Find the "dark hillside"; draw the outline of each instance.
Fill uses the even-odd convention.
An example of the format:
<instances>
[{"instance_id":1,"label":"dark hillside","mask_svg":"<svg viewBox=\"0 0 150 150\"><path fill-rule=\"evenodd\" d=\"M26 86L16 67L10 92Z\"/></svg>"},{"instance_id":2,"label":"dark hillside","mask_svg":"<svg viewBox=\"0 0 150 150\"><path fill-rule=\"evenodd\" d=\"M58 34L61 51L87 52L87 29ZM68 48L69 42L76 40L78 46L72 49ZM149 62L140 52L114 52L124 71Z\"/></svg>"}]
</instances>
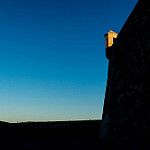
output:
<instances>
[{"instance_id":1,"label":"dark hillside","mask_svg":"<svg viewBox=\"0 0 150 150\"><path fill-rule=\"evenodd\" d=\"M81 149L85 150L96 149L96 143L98 140L100 129L100 120L93 120L91 121L70 121L48 122L34 122L12 123L3 123L5 122L0 123L0 139L1 137L0 144L1 148L8 149L12 148L15 149L53 149L51 150L60 149L71 149L69 150Z\"/></svg>"}]
</instances>

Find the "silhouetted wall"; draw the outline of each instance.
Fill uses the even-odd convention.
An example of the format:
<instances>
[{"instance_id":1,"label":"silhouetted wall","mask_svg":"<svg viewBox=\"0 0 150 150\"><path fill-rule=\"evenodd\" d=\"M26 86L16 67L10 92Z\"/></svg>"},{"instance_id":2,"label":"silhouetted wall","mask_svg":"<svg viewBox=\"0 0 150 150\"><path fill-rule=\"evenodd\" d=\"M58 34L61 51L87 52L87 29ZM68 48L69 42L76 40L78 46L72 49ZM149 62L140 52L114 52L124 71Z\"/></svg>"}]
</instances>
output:
<instances>
[{"instance_id":1,"label":"silhouetted wall","mask_svg":"<svg viewBox=\"0 0 150 150\"><path fill-rule=\"evenodd\" d=\"M114 146L115 148L120 150L125 149L134 149L147 150L149 145L148 141L150 137L150 74L150 5L148 0L139 0L135 8L129 17L119 34L115 42L112 47L112 54L109 63L108 78L105 98L100 137L101 144L105 147L110 146Z\"/></svg>"}]
</instances>

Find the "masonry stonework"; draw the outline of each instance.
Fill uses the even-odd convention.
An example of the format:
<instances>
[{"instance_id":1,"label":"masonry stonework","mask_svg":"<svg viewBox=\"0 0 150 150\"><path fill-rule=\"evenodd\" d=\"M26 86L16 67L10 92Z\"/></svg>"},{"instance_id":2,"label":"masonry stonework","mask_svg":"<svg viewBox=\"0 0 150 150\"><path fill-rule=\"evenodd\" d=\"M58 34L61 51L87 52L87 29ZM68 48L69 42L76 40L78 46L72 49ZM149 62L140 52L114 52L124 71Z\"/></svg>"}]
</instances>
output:
<instances>
[{"instance_id":1,"label":"masonry stonework","mask_svg":"<svg viewBox=\"0 0 150 150\"><path fill-rule=\"evenodd\" d=\"M150 128L150 5L148 0L139 0L136 6L118 35L117 39L111 48L112 52L111 56L109 59L109 64L107 85L105 97L103 114L102 119L102 125L101 129L100 138L101 143L105 148L110 146L120 150L133 150L149 150Z\"/></svg>"}]
</instances>

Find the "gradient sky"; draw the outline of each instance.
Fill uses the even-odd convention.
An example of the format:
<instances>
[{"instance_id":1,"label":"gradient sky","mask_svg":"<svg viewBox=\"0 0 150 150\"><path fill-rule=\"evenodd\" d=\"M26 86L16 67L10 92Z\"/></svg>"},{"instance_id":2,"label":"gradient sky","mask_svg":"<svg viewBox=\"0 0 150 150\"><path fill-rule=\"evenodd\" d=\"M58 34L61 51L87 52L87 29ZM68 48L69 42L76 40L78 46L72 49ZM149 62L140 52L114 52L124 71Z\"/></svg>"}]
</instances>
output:
<instances>
[{"instance_id":1,"label":"gradient sky","mask_svg":"<svg viewBox=\"0 0 150 150\"><path fill-rule=\"evenodd\" d=\"M111 29L116 32L120 31L123 25L138 1L136 0L53 0L0 0L0 120L12 122L21 121L38 121L61 120L94 119L101 119L107 79L108 62L105 56L105 43L104 34Z\"/></svg>"}]
</instances>

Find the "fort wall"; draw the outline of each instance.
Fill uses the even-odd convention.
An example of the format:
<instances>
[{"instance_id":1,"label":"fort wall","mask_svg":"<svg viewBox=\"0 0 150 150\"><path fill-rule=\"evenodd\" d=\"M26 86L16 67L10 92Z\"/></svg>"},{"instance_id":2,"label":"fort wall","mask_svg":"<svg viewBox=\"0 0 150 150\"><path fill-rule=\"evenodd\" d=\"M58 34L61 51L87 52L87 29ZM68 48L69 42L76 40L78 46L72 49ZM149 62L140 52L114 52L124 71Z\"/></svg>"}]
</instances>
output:
<instances>
[{"instance_id":1,"label":"fort wall","mask_svg":"<svg viewBox=\"0 0 150 150\"><path fill-rule=\"evenodd\" d=\"M139 0L136 6L118 35L117 39L111 48L112 52L111 56L109 59L109 64L107 85L105 97L100 138L101 144L105 147L110 146L114 146L115 148L120 150L125 149L132 149L147 150L149 146L148 140L150 137L150 73L150 6L148 0Z\"/></svg>"}]
</instances>

